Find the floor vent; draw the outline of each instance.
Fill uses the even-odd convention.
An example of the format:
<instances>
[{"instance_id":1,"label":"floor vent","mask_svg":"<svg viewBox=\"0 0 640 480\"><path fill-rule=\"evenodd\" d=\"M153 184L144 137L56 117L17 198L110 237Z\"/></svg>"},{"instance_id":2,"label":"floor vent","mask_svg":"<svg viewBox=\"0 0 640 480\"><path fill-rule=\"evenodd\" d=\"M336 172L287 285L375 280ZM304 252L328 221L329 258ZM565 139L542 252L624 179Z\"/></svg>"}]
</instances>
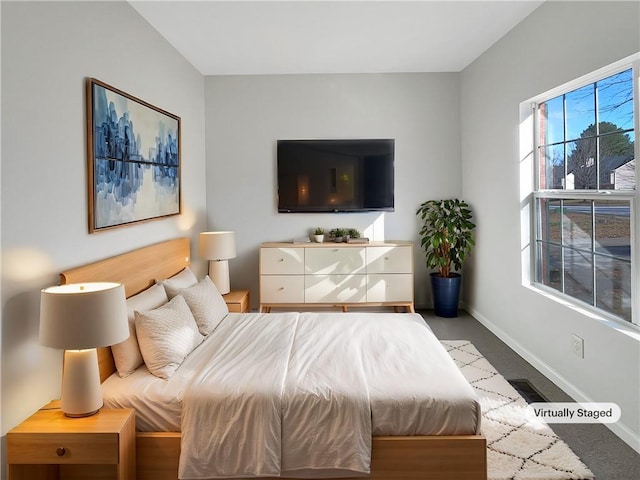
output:
<instances>
[{"instance_id":1,"label":"floor vent","mask_svg":"<svg viewBox=\"0 0 640 480\"><path fill-rule=\"evenodd\" d=\"M513 380L508 380L509 384L529 403L544 402L548 402L548 399L543 395L531 384L529 380L525 379L515 379Z\"/></svg>"}]
</instances>

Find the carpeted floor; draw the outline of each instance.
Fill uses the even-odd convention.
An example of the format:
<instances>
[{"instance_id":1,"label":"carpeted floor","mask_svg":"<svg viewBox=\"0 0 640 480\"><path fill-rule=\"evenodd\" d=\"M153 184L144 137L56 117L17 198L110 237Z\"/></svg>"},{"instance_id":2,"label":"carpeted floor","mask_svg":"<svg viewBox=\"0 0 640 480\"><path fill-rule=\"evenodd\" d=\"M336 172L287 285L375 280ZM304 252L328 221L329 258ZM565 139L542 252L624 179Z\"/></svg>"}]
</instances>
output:
<instances>
[{"instance_id":1,"label":"carpeted floor","mask_svg":"<svg viewBox=\"0 0 640 480\"><path fill-rule=\"evenodd\" d=\"M461 309L457 318L444 318L435 316L431 310L421 310L420 313L439 339L444 340L468 339L506 379L526 379L551 402L571 402L575 401L539 371L532 366L476 319ZM596 480L638 480L640 471L640 454L622 440L603 424L553 424L553 430L580 458L595 475Z\"/></svg>"},{"instance_id":2,"label":"carpeted floor","mask_svg":"<svg viewBox=\"0 0 640 480\"><path fill-rule=\"evenodd\" d=\"M532 422L527 420L527 403L520 395L477 350L468 340L442 340L443 344L464 375L479 395L483 411L482 430L487 440L488 480L545 480L594 479L593 474L574 453L553 431L548 425L540 421Z\"/></svg>"}]
</instances>

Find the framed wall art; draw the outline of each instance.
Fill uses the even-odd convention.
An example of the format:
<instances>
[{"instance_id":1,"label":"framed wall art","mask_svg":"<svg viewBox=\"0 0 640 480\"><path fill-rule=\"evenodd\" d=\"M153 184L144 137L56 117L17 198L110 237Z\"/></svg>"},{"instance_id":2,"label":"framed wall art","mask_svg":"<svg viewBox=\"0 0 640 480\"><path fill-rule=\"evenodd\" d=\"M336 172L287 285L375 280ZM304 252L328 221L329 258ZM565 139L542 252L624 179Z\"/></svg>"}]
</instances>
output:
<instances>
[{"instance_id":1,"label":"framed wall art","mask_svg":"<svg viewBox=\"0 0 640 480\"><path fill-rule=\"evenodd\" d=\"M88 78L87 85L89 228L89 233L178 214L181 210L180 147L180 117L176 116L93 78Z\"/></svg>"}]
</instances>

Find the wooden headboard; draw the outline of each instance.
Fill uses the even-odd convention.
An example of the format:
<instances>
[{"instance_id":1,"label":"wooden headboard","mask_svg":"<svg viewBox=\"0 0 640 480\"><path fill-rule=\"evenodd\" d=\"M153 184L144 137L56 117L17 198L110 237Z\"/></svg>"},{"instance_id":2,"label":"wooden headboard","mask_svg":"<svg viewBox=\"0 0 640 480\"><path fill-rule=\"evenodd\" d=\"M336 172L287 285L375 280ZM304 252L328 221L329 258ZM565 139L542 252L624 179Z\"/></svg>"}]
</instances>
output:
<instances>
[{"instance_id":1,"label":"wooden headboard","mask_svg":"<svg viewBox=\"0 0 640 480\"><path fill-rule=\"evenodd\" d=\"M178 238L138 249L119 255L69 270L60 274L60 283L65 284L98 281L116 282L124 284L127 298L134 295L153 285L156 280L167 278L183 270L190 262L190 244L188 238ZM97 349L101 383L116 370L110 347Z\"/></svg>"}]
</instances>

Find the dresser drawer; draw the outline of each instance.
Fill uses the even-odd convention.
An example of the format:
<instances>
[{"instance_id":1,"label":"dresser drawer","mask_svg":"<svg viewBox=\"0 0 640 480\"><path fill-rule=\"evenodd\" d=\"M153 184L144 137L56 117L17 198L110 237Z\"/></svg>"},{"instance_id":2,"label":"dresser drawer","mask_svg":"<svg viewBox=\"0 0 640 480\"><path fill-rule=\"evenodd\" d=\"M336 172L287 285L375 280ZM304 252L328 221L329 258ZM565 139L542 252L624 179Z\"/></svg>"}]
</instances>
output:
<instances>
[{"instance_id":1,"label":"dresser drawer","mask_svg":"<svg viewBox=\"0 0 640 480\"><path fill-rule=\"evenodd\" d=\"M412 248L409 246L382 246L378 247L369 247L366 249L367 273L412 273Z\"/></svg>"},{"instance_id":2,"label":"dresser drawer","mask_svg":"<svg viewBox=\"0 0 640 480\"><path fill-rule=\"evenodd\" d=\"M7 453L8 463L19 464L117 464L119 460L119 435L115 433L87 433L80 435L72 433L44 433L16 434L8 433L7 438Z\"/></svg>"},{"instance_id":3,"label":"dresser drawer","mask_svg":"<svg viewBox=\"0 0 640 480\"><path fill-rule=\"evenodd\" d=\"M328 247L324 248L305 248L305 270L307 274L321 274L325 275L344 274L354 274L365 273L365 247Z\"/></svg>"},{"instance_id":4,"label":"dresser drawer","mask_svg":"<svg viewBox=\"0 0 640 480\"><path fill-rule=\"evenodd\" d=\"M367 280L367 302L413 302L413 274L369 274Z\"/></svg>"},{"instance_id":5,"label":"dresser drawer","mask_svg":"<svg viewBox=\"0 0 640 480\"><path fill-rule=\"evenodd\" d=\"M411 243L398 241L369 244L336 244L332 243L291 245L283 242L262 243L260 250L260 311L269 312L272 307L294 307L308 305L341 305L345 311L349 305L361 306L367 303L375 305L403 306L412 311L413 307L413 251Z\"/></svg>"},{"instance_id":6,"label":"dresser drawer","mask_svg":"<svg viewBox=\"0 0 640 480\"><path fill-rule=\"evenodd\" d=\"M366 300L366 275L308 275L304 277L305 281L305 303L364 303Z\"/></svg>"},{"instance_id":7,"label":"dresser drawer","mask_svg":"<svg viewBox=\"0 0 640 480\"><path fill-rule=\"evenodd\" d=\"M260 278L260 303L303 303L305 300L304 291L305 283L303 275L262 275Z\"/></svg>"},{"instance_id":8,"label":"dresser drawer","mask_svg":"<svg viewBox=\"0 0 640 480\"><path fill-rule=\"evenodd\" d=\"M269 275L288 274L304 274L304 248L260 248L260 273Z\"/></svg>"}]
</instances>

